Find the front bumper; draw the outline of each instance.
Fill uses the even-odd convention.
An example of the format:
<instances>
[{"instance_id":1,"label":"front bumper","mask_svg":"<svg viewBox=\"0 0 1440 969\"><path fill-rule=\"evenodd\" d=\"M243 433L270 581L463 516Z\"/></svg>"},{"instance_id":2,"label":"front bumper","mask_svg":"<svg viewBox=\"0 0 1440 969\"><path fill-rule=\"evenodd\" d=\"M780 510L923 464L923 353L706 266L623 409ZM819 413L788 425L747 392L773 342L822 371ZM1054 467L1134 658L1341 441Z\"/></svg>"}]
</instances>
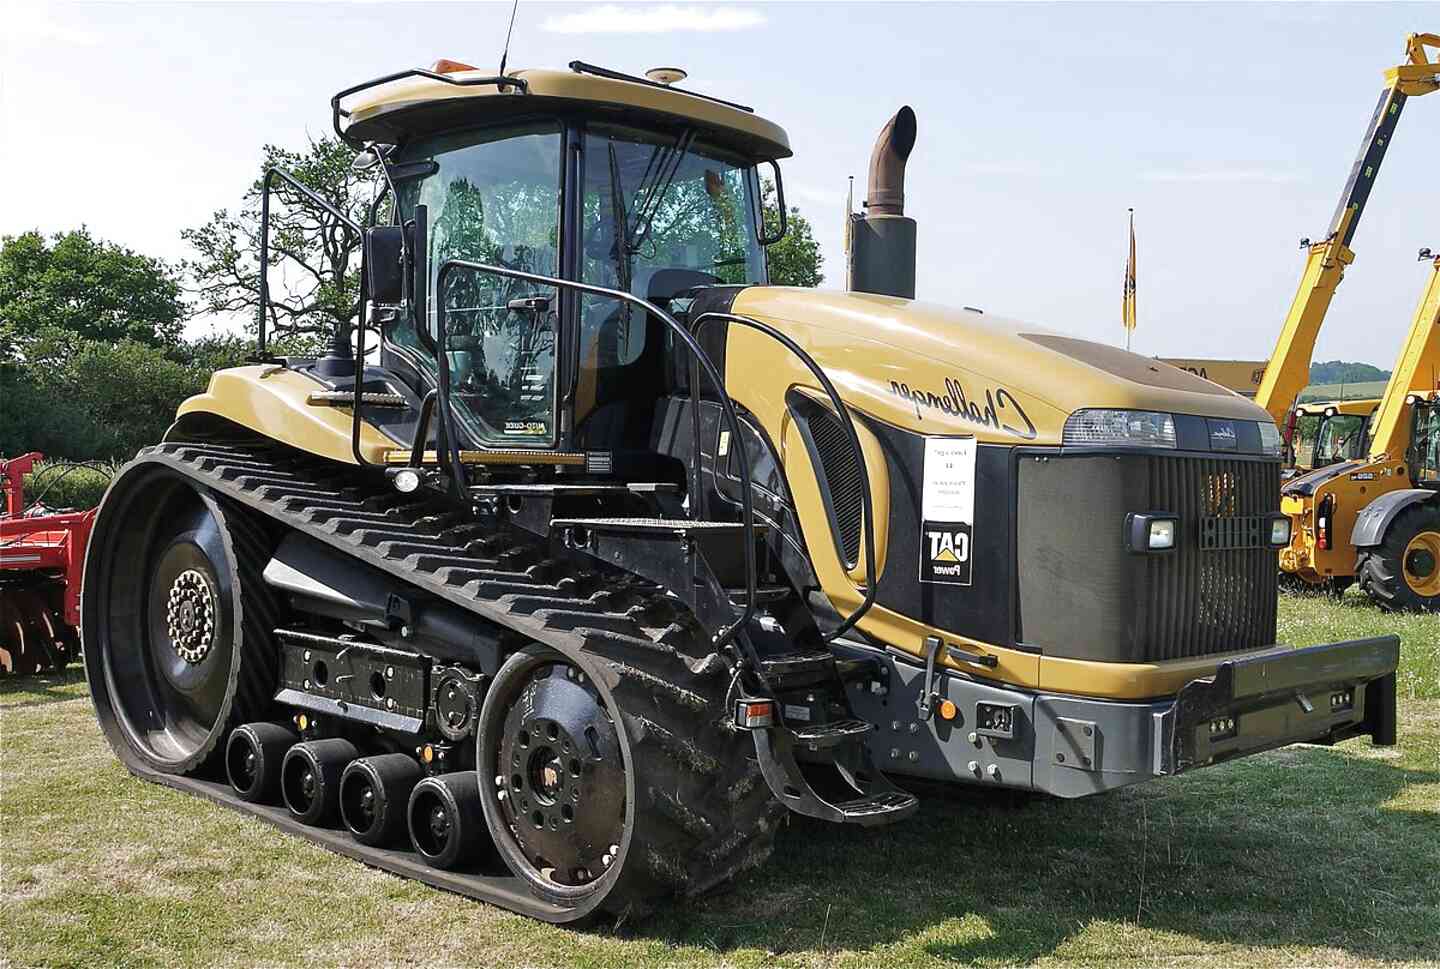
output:
<instances>
[{"instance_id":1,"label":"front bumper","mask_svg":"<svg viewBox=\"0 0 1440 969\"><path fill-rule=\"evenodd\" d=\"M1221 664L1213 676L1192 681L1181 690L1169 708L1154 715L1154 774L1176 774L1198 767L1292 743L1317 740L1331 742L1355 735L1369 735L1380 745L1394 744L1396 731L1395 673L1399 656L1399 637L1384 636L1354 641L1263 653Z\"/></svg>"},{"instance_id":2,"label":"front bumper","mask_svg":"<svg viewBox=\"0 0 1440 969\"><path fill-rule=\"evenodd\" d=\"M922 718L916 708L925 687L925 669L895 652L851 643L834 643L837 653L868 673L851 678L848 693L855 714L877 725L869 737L873 759L887 773L1042 791L1063 797L1086 796L1293 743L1328 743L1368 734L1377 745L1394 744L1396 731L1395 671L1399 655L1399 637L1386 636L1296 649L1277 648L1220 663L1211 675L1192 680L1173 697L1137 702L1022 690L938 670L930 689L955 704L955 719ZM986 729L988 711L1008 709L1007 730Z\"/></svg>"}]
</instances>

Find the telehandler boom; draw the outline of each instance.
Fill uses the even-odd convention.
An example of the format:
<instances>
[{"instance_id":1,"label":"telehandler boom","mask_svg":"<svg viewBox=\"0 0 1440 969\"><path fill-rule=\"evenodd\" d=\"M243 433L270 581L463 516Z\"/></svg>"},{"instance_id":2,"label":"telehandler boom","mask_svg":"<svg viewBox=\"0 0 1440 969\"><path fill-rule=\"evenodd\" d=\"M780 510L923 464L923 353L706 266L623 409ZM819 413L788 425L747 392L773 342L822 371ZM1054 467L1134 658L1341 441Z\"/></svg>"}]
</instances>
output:
<instances>
[{"instance_id":1,"label":"telehandler boom","mask_svg":"<svg viewBox=\"0 0 1440 969\"><path fill-rule=\"evenodd\" d=\"M1318 334L1345 270L1356 258L1350 246L1408 98L1430 93L1440 88L1440 62L1430 60L1429 51L1440 50L1440 34L1420 33L1406 38L1406 62L1385 71L1385 85L1325 238L1315 242L1301 240L1308 253L1300 284L1255 399L1283 429L1291 427L1286 417L1309 380L1309 370Z\"/></svg>"},{"instance_id":2,"label":"telehandler boom","mask_svg":"<svg viewBox=\"0 0 1440 969\"><path fill-rule=\"evenodd\" d=\"M917 123L907 107L885 127L872 160L868 213L851 226L859 293L768 286L765 249L783 236L785 131L747 108L675 87L676 69L641 78L587 65L495 75L445 61L345 89L332 100L335 127L377 179L371 224L350 226L363 245L364 309L355 332L320 359L269 358L261 309L259 362L214 374L207 392L184 403L164 440L120 471L100 507L86 560L82 614L86 668L100 725L120 758L137 775L218 801L376 866L553 922L642 911L668 895L699 893L765 860L787 811L860 827L902 820L918 802L895 782L909 776L1083 797L1299 741L1395 740L1396 636L1289 649L1276 647L1275 554L1290 526L1278 509L1280 434L1264 410L1201 379L1139 356L1003 318L898 297L914 284L915 223L904 209L903 175ZM776 181L779 219L762 218L760 171ZM275 169L264 187L323 206ZM378 363L366 362L368 328L380 330Z\"/></svg>"}]
</instances>

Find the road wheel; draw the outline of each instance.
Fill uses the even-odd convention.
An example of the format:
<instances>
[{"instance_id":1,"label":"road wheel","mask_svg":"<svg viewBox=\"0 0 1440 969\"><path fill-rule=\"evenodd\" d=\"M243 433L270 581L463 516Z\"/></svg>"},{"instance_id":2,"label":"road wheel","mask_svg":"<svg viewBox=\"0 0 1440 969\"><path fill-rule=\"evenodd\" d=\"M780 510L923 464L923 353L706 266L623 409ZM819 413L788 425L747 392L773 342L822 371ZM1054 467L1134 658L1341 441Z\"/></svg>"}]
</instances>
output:
<instances>
[{"instance_id":1,"label":"road wheel","mask_svg":"<svg viewBox=\"0 0 1440 969\"><path fill-rule=\"evenodd\" d=\"M760 777L749 735L724 726L721 708L728 679L721 666L687 663L669 646L619 647L639 655L606 657L582 666L552 650L535 645L509 658L497 675L484 700L477 742L477 767L486 822L501 857L537 896L579 914L601 910L619 915L644 913L663 895L699 893L768 858L782 810Z\"/></svg>"},{"instance_id":2,"label":"road wheel","mask_svg":"<svg viewBox=\"0 0 1440 969\"><path fill-rule=\"evenodd\" d=\"M275 626L275 608L260 575L274 545L237 509L227 509L211 493L170 470L138 463L120 473L98 511L87 554L82 605L82 625L86 672L100 725L119 757L129 766L176 774L194 773L215 758L232 726L263 718L274 690L277 657L268 631Z\"/></svg>"},{"instance_id":3,"label":"road wheel","mask_svg":"<svg viewBox=\"0 0 1440 969\"><path fill-rule=\"evenodd\" d=\"M1408 507L1390 525L1380 546L1362 551L1358 571L1362 588L1383 608L1394 611L1440 611L1440 508L1429 503Z\"/></svg>"}]
</instances>

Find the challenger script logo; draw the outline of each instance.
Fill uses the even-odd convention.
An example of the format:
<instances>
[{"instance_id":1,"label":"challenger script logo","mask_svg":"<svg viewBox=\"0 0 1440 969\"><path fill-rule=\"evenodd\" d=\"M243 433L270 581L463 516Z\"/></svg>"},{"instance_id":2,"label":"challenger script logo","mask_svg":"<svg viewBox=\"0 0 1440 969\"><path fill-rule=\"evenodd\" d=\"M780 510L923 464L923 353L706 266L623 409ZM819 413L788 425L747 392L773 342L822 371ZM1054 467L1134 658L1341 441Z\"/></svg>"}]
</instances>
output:
<instances>
[{"instance_id":1,"label":"challenger script logo","mask_svg":"<svg viewBox=\"0 0 1440 969\"><path fill-rule=\"evenodd\" d=\"M891 393L909 401L914 408L917 419L924 420L923 408L932 409L974 425L996 429L1025 440L1034 440L1037 436L1036 428L1011 392L1004 388L985 389L983 401L970 399L961 383L954 378L946 377L944 394L910 388L907 384L892 380L890 384Z\"/></svg>"}]
</instances>

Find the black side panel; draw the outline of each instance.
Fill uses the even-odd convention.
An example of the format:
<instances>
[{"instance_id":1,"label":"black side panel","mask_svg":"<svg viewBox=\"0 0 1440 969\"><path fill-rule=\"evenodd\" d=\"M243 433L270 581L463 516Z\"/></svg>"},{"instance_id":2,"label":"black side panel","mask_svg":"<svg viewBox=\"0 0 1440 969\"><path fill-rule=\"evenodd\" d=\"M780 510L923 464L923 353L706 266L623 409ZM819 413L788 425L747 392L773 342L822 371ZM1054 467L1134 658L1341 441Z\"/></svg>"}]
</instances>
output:
<instances>
[{"instance_id":1,"label":"black side panel","mask_svg":"<svg viewBox=\"0 0 1440 969\"><path fill-rule=\"evenodd\" d=\"M680 317L681 321L691 325L705 313L729 313L736 298L748 286L740 285L710 286L700 289L689 307ZM697 335L698 341L723 377L725 373L727 324L722 321L710 321ZM690 353L681 351L673 353L673 386L677 394L689 394L690 372ZM718 399L715 389L701 373L701 399Z\"/></svg>"},{"instance_id":2,"label":"black side panel","mask_svg":"<svg viewBox=\"0 0 1440 969\"><path fill-rule=\"evenodd\" d=\"M877 603L883 607L939 628L995 645L1014 645L1015 639L1012 621L1014 581L1012 547L1014 505L1010 447L982 445L977 450L972 582L969 586L920 582L920 558L923 551L921 509L925 448L924 436L867 419L866 425L878 437L885 452L890 478L890 516L885 567L878 580Z\"/></svg>"}]
</instances>

